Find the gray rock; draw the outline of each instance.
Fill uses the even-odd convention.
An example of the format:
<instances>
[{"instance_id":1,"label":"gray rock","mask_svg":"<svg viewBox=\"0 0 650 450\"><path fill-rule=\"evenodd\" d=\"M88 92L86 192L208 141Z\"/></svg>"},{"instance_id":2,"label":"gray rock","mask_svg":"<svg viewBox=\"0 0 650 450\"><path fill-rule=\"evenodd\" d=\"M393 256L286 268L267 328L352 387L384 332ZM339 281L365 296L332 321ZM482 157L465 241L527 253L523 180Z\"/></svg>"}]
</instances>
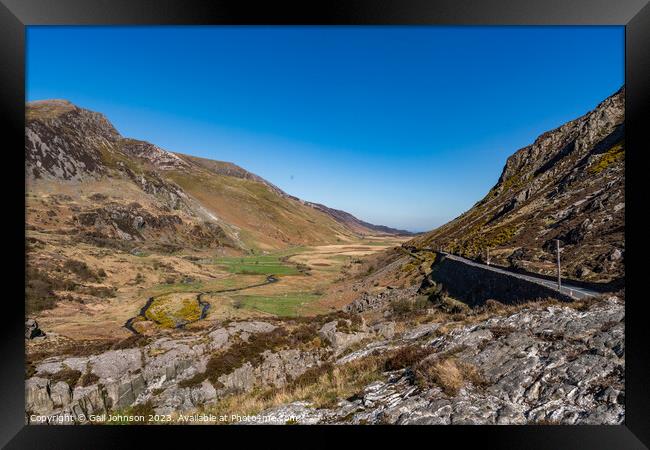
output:
<instances>
[{"instance_id":1,"label":"gray rock","mask_svg":"<svg viewBox=\"0 0 650 450\"><path fill-rule=\"evenodd\" d=\"M457 361L473 366L484 380L485 386L475 386L468 380L456 395L448 396L437 386L423 390L414 384L408 369L386 375L385 381L376 381L366 386L357 402L341 402L336 407L319 411L318 423L465 424L522 424L546 421L568 424L619 424L624 422L624 362L622 358L624 306L612 298L584 311L577 311L567 307L527 308L509 316L497 316L475 325L459 327L444 335L431 338L428 342L435 354L452 350ZM374 342L364 348L338 360L337 365L371 353ZM420 326L405 337L426 336L428 328ZM403 345L409 341L403 336L403 341L383 342L383 347ZM494 334L489 330L494 327L512 331Z\"/></svg>"},{"instance_id":2,"label":"gray rock","mask_svg":"<svg viewBox=\"0 0 650 450\"><path fill-rule=\"evenodd\" d=\"M621 249L615 248L609 256L609 260L614 261L621 259L622 255Z\"/></svg>"},{"instance_id":3,"label":"gray rock","mask_svg":"<svg viewBox=\"0 0 650 450\"><path fill-rule=\"evenodd\" d=\"M45 337L45 333L40 329L37 322L33 318L28 318L25 322L25 339L33 339L41 337Z\"/></svg>"},{"instance_id":4,"label":"gray rock","mask_svg":"<svg viewBox=\"0 0 650 450\"><path fill-rule=\"evenodd\" d=\"M260 424L273 425L296 424L315 424L323 421L326 417L324 411L315 409L307 402L294 402L289 404L267 410L255 416L246 416L236 423L243 425L253 425Z\"/></svg>"},{"instance_id":5,"label":"gray rock","mask_svg":"<svg viewBox=\"0 0 650 450\"><path fill-rule=\"evenodd\" d=\"M423 324L416 327L410 330L405 331L402 335L402 338L408 340L414 340L424 336L426 336L432 333L440 327L440 323L426 323L428 324Z\"/></svg>"},{"instance_id":6,"label":"gray rock","mask_svg":"<svg viewBox=\"0 0 650 450\"><path fill-rule=\"evenodd\" d=\"M380 380L369 384L351 399L340 398L332 408L316 409L306 402L294 402L264 411L257 418L243 418L242 423L362 423L423 424L520 424L546 421L568 424L622 424L625 418L624 304L613 297L594 304L584 312L564 306L526 307L508 315L497 315L477 323L457 326L441 336L434 333L440 323L421 324L399 336L393 336L393 322L381 322L368 329L363 324L358 332L349 332L350 322L340 331L337 321L327 322L318 332L332 343L335 350L306 350L295 348L264 352L259 362L246 362L221 378L215 387L207 379L191 387L180 387L178 382L205 371L207 361L213 353L228 348L232 340L271 330L276 326L263 322L240 322L196 335L160 338L142 348L109 351L91 357L51 358L40 363L36 369L37 376L26 380L26 408L30 413L59 414L68 411L81 422L80 417L151 401L156 412L163 414L182 411L200 411L233 392L247 392L258 387L282 387L308 370L327 361L340 365L374 354L388 352L417 341L432 350L431 361L448 353L459 364L474 368L479 377L466 379L458 392L452 395L436 384L426 389L414 383L414 374L409 368L383 373ZM46 378L66 366L84 372L88 370L100 377L97 383L85 387L77 386L73 390L64 382L52 383ZM362 347L341 357L342 350L364 339L369 341Z\"/></svg>"},{"instance_id":7,"label":"gray rock","mask_svg":"<svg viewBox=\"0 0 650 450\"><path fill-rule=\"evenodd\" d=\"M372 327L372 331L378 334L385 339L392 339L395 334L395 323L391 321L387 322L382 322L377 324Z\"/></svg>"},{"instance_id":8,"label":"gray rock","mask_svg":"<svg viewBox=\"0 0 650 450\"><path fill-rule=\"evenodd\" d=\"M370 333L362 332L364 331L349 333L338 331L337 326L338 321L332 321L323 325L319 331L319 336L330 343L335 355L339 354L347 348L356 343L370 337ZM346 320L349 326L352 321Z\"/></svg>"}]
</instances>

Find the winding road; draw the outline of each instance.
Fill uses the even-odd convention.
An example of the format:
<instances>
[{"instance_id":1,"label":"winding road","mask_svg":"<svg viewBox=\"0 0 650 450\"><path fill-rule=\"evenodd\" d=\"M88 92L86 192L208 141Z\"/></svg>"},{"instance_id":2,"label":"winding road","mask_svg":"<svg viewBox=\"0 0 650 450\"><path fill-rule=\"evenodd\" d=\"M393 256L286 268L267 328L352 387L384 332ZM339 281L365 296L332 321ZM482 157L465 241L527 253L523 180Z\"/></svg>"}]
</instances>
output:
<instances>
[{"instance_id":1,"label":"winding road","mask_svg":"<svg viewBox=\"0 0 650 450\"><path fill-rule=\"evenodd\" d=\"M442 255L447 258L487 270L500 273L509 276L525 280L539 284L554 290L577 300L589 297L594 297L600 295L600 293L592 290L563 283L561 289L558 289L557 282L542 278L520 274L485 264L480 263L455 255L439 251L435 251L437 253ZM434 251L430 249L423 249L429 251Z\"/></svg>"}]
</instances>

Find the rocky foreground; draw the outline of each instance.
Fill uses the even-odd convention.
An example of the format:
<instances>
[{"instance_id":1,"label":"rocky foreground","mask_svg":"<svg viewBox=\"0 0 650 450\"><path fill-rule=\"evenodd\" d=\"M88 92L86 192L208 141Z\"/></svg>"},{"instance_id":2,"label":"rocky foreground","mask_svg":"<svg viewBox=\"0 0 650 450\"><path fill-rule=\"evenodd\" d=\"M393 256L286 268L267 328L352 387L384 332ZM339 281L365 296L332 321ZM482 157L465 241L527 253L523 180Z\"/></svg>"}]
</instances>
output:
<instances>
[{"instance_id":1,"label":"rocky foreground","mask_svg":"<svg viewBox=\"0 0 650 450\"><path fill-rule=\"evenodd\" d=\"M399 342L375 343L340 360L338 364L362 357L370 352L414 342L433 351L424 361L428 364L439 367L431 386L420 387L413 381L420 375L411 367L386 373L386 379L370 383L356 398L343 400L332 409L312 409L307 402L296 402L266 411L262 414L276 418L276 424L293 415L303 423L412 424L516 424L539 423L580 424L621 424L624 419L624 307L611 301L612 308L599 307L587 312L577 312L568 308L550 307L535 311L523 311L508 317L496 317L472 326L461 327L444 336L435 336L441 324L425 324L406 333ZM467 384L454 391L454 377L468 377Z\"/></svg>"},{"instance_id":2,"label":"rocky foreground","mask_svg":"<svg viewBox=\"0 0 650 450\"><path fill-rule=\"evenodd\" d=\"M614 297L575 304L562 304L550 301L515 307L490 302L480 310L446 313L435 308L387 309L377 317L364 319L356 313L336 313L307 320L231 322L210 330L154 339L135 337L96 354L83 355L83 349L76 348L77 355L47 357L34 362L26 384L27 420L57 422L57 418L66 414L70 422L86 423L92 415L110 413L164 415L174 424L182 414L215 414L239 418L225 422L251 423L452 424L515 424L538 423L584 424L623 424L625 414L624 301ZM29 344L38 347L58 337L38 335Z\"/></svg>"}]
</instances>

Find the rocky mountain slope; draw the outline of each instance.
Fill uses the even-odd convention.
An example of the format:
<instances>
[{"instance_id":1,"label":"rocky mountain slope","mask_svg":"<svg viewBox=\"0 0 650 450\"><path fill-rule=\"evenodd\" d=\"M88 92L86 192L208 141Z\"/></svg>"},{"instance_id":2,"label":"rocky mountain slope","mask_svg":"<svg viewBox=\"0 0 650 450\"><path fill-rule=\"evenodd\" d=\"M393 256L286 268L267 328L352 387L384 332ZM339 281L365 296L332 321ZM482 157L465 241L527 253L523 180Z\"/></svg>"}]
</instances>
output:
<instances>
[{"instance_id":1,"label":"rocky mountain slope","mask_svg":"<svg viewBox=\"0 0 650 450\"><path fill-rule=\"evenodd\" d=\"M172 153L147 142L123 137L102 114L80 108L65 100L48 100L29 103L26 109L25 149L26 169L27 297L29 311L38 311L63 298L86 302L113 296L117 286L142 281L142 265L139 260L127 265L124 255L173 255L181 252L192 253L194 258L236 255L257 254L297 246L344 243L358 240L360 235L375 233L371 228L353 227L329 214L285 193L265 180L233 164ZM164 266L157 262L154 270L163 280L179 273L178 267Z\"/></svg>"},{"instance_id":2,"label":"rocky mountain slope","mask_svg":"<svg viewBox=\"0 0 650 450\"><path fill-rule=\"evenodd\" d=\"M337 242L361 233L374 233L373 225L349 227L347 222L285 193L267 181L233 164L173 153L146 142L122 137L102 114L79 108L64 100L48 100L27 104L26 147L26 174L28 178L28 190L37 190L48 183L35 183L39 180L74 183L103 180L107 183L130 181L161 207L183 212L199 223L210 223L211 228L220 228L235 246L247 250L251 248L268 249L297 245ZM135 235L118 227L120 232Z\"/></svg>"},{"instance_id":3,"label":"rocky mountain slope","mask_svg":"<svg viewBox=\"0 0 650 450\"><path fill-rule=\"evenodd\" d=\"M544 274L553 274L555 270L555 240L559 239L562 247L563 275L570 278L596 282L620 281L624 276L625 243L624 234L625 196L624 89L622 88L588 113L540 136L530 145L519 150L509 157L498 181L486 196L465 213L447 224L412 241L409 245L416 249L429 248L444 250L471 258L485 260L489 251L492 263Z\"/></svg>"},{"instance_id":4,"label":"rocky mountain slope","mask_svg":"<svg viewBox=\"0 0 650 450\"><path fill-rule=\"evenodd\" d=\"M614 297L570 306L549 302L514 308L492 303L485 309L448 314L439 310L409 309L389 305L379 320L364 321L359 315L338 313L314 318L307 323L296 321L250 321L228 323L203 332L153 339L137 336L96 348L71 346L62 355L48 356L47 350L32 356L26 388L27 416L34 414L49 417L49 423L57 423L57 417L66 416L69 422L85 423L106 413L141 416L144 423L150 414L169 415L168 423L192 423L183 418L197 414L228 417L226 422L260 423L449 424L516 424L539 423L578 424L619 424L624 422L624 303Z\"/></svg>"},{"instance_id":5,"label":"rocky mountain slope","mask_svg":"<svg viewBox=\"0 0 650 450\"><path fill-rule=\"evenodd\" d=\"M80 342L27 320L26 421L35 413L56 424L59 417L81 424L109 412L148 420L150 414L163 414L167 423L197 423L200 416L212 423L343 424L619 424L625 421L625 291L568 302L538 297L507 305L491 299L471 306L449 296L441 286L429 280L436 255L426 249L441 247L479 260L489 247L492 262L548 274L554 266L549 242L561 238L567 275L591 282L616 281L624 276L624 190L623 89L588 114L544 135L509 158L498 184L468 212L443 227L373 256L356 257L343 266L340 279L326 289L343 310L303 317L256 316L225 320L218 315L198 326ZM329 236L343 240L356 226L345 227L346 215L325 212L297 200L237 166L161 151L150 144L121 138L100 115L80 113L69 104L48 104L28 112L28 146L33 155L27 170L36 195L28 197L28 236L35 292L82 280L74 295L103 292L106 275L97 264L110 265L110 278L145 266L129 252L104 253L104 246L130 242L147 251L147 241L173 246L178 238L193 248L192 259L202 250L239 252L252 242L275 246L286 232L290 243ZM174 258L174 268L157 260L150 263L170 275L199 270L208 279L214 273L184 255ZM80 132L69 132L59 114L75 117ZM221 237L202 239L192 226ZM295 221L309 222L310 230L290 228ZM91 265L76 260L91 252ZM265 236L255 235L250 223L260 227ZM203 222L215 224L211 232Z\"/></svg>"}]
</instances>

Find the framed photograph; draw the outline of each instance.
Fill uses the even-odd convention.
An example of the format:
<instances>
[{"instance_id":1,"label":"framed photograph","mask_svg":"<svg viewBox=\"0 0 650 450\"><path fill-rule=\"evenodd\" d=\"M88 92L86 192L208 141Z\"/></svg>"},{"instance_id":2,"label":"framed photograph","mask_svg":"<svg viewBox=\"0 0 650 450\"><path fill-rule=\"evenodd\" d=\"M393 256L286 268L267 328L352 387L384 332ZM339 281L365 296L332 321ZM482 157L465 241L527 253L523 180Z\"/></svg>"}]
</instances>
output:
<instances>
[{"instance_id":1,"label":"framed photograph","mask_svg":"<svg viewBox=\"0 0 650 450\"><path fill-rule=\"evenodd\" d=\"M1 0L2 80L7 241L15 245L6 261L8 291L3 338L1 444L9 448L113 448L134 440L205 434L204 439L236 438L242 443L258 432L309 442L315 432L336 440L443 436L464 445L473 441L499 448L647 448L650 442L646 316L642 313L644 180L641 158L647 137L650 8L644 0L614 2L402 1L255 5L239 2Z\"/></svg>"}]
</instances>

